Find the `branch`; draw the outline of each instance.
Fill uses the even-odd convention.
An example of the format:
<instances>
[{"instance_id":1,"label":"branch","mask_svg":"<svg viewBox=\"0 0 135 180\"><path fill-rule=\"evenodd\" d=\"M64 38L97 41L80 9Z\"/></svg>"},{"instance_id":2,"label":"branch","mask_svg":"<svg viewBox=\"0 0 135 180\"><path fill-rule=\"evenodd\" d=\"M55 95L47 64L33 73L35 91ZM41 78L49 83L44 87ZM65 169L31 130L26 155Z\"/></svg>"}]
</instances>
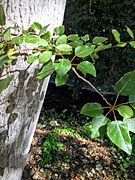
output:
<instances>
[{"instance_id":1,"label":"branch","mask_svg":"<svg viewBox=\"0 0 135 180\"><path fill-rule=\"evenodd\" d=\"M78 74L78 73L74 67L72 67L73 72L75 73L77 77L85 82L94 89L95 92L99 94L106 103L108 106L112 107L112 106L103 95L92 83L91 85L91 82L87 80Z\"/></svg>"}]
</instances>

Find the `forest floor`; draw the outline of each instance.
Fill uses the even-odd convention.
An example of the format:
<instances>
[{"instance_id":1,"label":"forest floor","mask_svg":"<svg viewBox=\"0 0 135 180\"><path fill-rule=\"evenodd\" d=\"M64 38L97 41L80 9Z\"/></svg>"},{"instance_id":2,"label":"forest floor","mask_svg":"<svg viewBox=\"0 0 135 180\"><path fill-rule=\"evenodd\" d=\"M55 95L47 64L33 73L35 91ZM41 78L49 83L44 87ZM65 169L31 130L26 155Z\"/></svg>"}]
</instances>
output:
<instances>
[{"instance_id":1,"label":"forest floor","mask_svg":"<svg viewBox=\"0 0 135 180\"><path fill-rule=\"evenodd\" d=\"M44 112L44 115L40 119L35 132L32 143L27 164L24 171L22 180L28 180L32 179L39 180L91 180L105 180L113 180L118 179L125 180L123 179L135 180L135 156L132 155L132 157L125 154L124 152L120 151L115 147L106 139L102 139L90 140L89 135L90 126L88 123L83 126L77 122L76 118L71 113L69 117L68 115L67 121L65 121L67 110L59 114L54 109Z\"/></svg>"},{"instance_id":2,"label":"forest floor","mask_svg":"<svg viewBox=\"0 0 135 180\"><path fill-rule=\"evenodd\" d=\"M77 106L67 99L66 100L67 96L63 98L63 103L58 100L61 96L62 99L61 93L54 92L56 93L53 98L53 94L50 89L51 97L48 93L45 106L46 108L42 110L33 139L30 151L28 160L24 170L22 180L33 180L31 179L40 180L118 180L135 180L135 152L130 156L120 150L111 143L106 137L98 139L91 139L90 136L91 132L91 128L90 119L83 116L79 114L79 111ZM55 99L55 103L51 102ZM60 109L56 107L61 107ZM65 104L68 103L68 106Z\"/></svg>"}]
</instances>

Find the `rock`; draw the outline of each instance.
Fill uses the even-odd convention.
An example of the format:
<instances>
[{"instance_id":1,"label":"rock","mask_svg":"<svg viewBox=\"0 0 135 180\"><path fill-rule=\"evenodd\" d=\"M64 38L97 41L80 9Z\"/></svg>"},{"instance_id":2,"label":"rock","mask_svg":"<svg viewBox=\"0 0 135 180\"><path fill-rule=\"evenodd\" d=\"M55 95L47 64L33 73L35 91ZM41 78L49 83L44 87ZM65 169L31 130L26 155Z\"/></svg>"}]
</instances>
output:
<instances>
[{"instance_id":1,"label":"rock","mask_svg":"<svg viewBox=\"0 0 135 180\"><path fill-rule=\"evenodd\" d=\"M91 174L95 174L95 172L96 174L95 169L92 168L91 172L93 173Z\"/></svg>"},{"instance_id":2,"label":"rock","mask_svg":"<svg viewBox=\"0 0 135 180\"><path fill-rule=\"evenodd\" d=\"M38 180L38 176L39 177L37 173L35 173L32 178L35 180Z\"/></svg>"},{"instance_id":3,"label":"rock","mask_svg":"<svg viewBox=\"0 0 135 180\"><path fill-rule=\"evenodd\" d=\"M103 168L102 164L98 163L100 164L96 164L96 170L103 170Z\"/></svg>"},{"instance_id":4,"label":"rock","mask_svg":"<svg viewBox=\"0 0 135 180\"><path fill-rule=\"evenodd\" d=\"M91 172L86 172L88 178L89 178L93 177L93 173Z\"/></svg>"},{"instance_id":5,"label":"rock","mask_svg":"<svg viewBox=\"0 0 135 180\"><path fill-rule=\"evenodd\" d=\"M55 177L58 177L58 174L54 174Z\"/></svg>"}]
</instances>

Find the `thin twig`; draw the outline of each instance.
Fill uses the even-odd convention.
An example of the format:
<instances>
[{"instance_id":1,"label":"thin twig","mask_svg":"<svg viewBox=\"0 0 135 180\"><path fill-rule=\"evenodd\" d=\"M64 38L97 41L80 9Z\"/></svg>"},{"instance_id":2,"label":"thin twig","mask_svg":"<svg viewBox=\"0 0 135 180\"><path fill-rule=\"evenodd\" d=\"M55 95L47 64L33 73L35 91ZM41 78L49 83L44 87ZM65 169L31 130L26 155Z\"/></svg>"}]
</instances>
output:
<instances>
[{"instance_id":1,"label":"thin twig","mask_svg":"<svg viewBox=\"0 0 135 180\"><path fill-rule=\"evenodd\" d=\"M110 109L110 107L103 107L103 109Z\"/></svg>"},{"instance_id":2,"label":"thin twig","mask_svg":"<svg viewBox=\"0 0 135 180\"><path fill-rule=\"evenodd\" d=\"M118 93L114 103L113 107L115 107L118 99L119 97L119 93Z\"/></svg>"},{"instance_id":3,"label":"thin twig","mask_svg":"<svg viewBox=\"0 0 135 180\"><path fill-rule=\"evenodd\" d=\"M122 105L125 105L130 103L128 102L124 102L126 103L117 104L119 105L115 106L116 108Z\"/></svg>"},{"instance_id":4,"label":"thin twig","mask_svg":"<svg viewBox=\"0 0 135 180\"><path fill-rule=\"evenodd\" d=\"M63 60L65 58L60 51L57 51L58 53L62 58Z\"/></svg>"},{"instance_id":5,"label":"thin twig","mask_svg":"<svg viewBox=\"0 0 135 180\"><path fill-rule=\"evenodd\" d=\"M128 84L128 80L122 88L117 95L117 96L114 103L113 107L115 107L120 94L127 85Z\"/></svg>"},{"instance_id":6,"label":"thin twig","mask_svg":"<svg viewBox=\"0 0 135 180\"><path fill-rule=\"evenodd\" d=\"M74 56L71 60L72 63L73 61L76 57L75 54Z\"/></svg>"},{"instance_id":7,"label":"thin twig","mask_svg":"<svg viewBox=\"0 0 135 180\"><path fill-rule=\"evenodd\" d=\"M112 108L106 113L105 117L107 117L110 113L111 111L112 113Z\"/></svg>"},{"instance_id":8,"label":"thin twig","mask_svg":"<svg viewBox=\"0 0 135 180\"><path fill-rule=\"evenodd\" d=\"M113 113L115 121L118 122L115 114L115 111L113 109Z\"/></svg>"},{"instance_id":9,"label":"thin twig","mask_svg":"<svg viewBox=\"0 0 135 180\"><path fill-rule=\"evenodd\" d=\"M81 79L88 84L94 89L94 91L98 93L106 103L108 106L112 107L112 106L108 101L98 89L92 84L91 83L91 82L87 80L80 75L78 73L74 67L72 67L73 72L75 73L77 77Z\"/></svg>"}]
</instances>

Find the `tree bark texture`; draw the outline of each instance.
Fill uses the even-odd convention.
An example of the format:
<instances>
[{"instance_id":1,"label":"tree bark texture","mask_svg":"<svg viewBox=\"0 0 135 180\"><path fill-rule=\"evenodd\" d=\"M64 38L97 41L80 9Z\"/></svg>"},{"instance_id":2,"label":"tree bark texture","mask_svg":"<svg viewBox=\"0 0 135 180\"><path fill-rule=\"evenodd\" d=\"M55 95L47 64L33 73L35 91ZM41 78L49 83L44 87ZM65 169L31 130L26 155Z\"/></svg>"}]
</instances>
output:
<instances>
[{"instance_id":1,"label":"tree bark texture","mask_svg":"<svg viewBox=\"0 0 135 180\"><path fill-rule=\"evenodd\" d=\"M37 71L39 67L38 63L36 62L29 66L26 62L24 56L19 56L15 64L9 65L8 70L6 69L0 70L0 79L6 77L7 71L12 73L14 70L14 80L10 84L8 88L3 91L0 95L0 180L20 180L22 175L23 170L30 147L32 139L36 126L42 106L48 85L49 77L44 80L37 80L36 75ZM24 29L28 28L31 23L36 21L44 25L50 24L50 28L53 28L62 24L63 20L64 12L65 8L66 0L4 0L1 2L4 6L6 13L7 17L7 21L8 27L17 23L20 27Z\"/></svg>"}]
</instances>

